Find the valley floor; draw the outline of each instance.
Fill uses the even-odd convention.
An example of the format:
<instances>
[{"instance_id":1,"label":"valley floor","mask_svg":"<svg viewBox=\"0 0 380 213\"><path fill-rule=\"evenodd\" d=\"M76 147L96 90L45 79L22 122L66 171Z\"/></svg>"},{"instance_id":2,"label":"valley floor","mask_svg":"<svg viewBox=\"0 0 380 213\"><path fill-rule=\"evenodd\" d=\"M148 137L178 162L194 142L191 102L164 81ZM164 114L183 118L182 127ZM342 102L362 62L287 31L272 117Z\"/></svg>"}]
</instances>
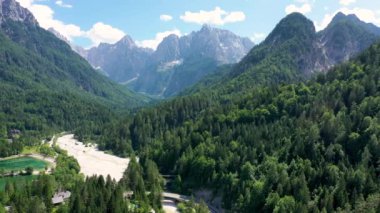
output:
<instances>
[{"instance_id":1,"label":"valley floor","mask_svg":"<svg viewBox=\"0 0 380 213\"><path fill-rule=\"evenodd\" d=\"M90 145L86 145L80 142L75 139L73 134L72 134L62 136L57 139L56 144L62 149L67 151L68 155L72 156L76 158L81 168L81 171L85 176L102 175L106 178L108 174L113 178L118 181L122 178L124 172L128 166L130 159L128 158L121 158L113 155L107 154L97 149L96 146Z\"/></svg>"},{"instance_id":2,"label":"valley floor","mask_svg":"<svg viewBox=\"0 0 380 213\"><path fill-rule=\"evenodd\" d=\"M102 175L105 177L109 175L113 178L118 181L122 178L124 172L128 166L129 162L129 158L122 158L99 151L94 145L86 145L79 141L75 139L73 134L59 136L56 141L56 145L62 149L67 151L68 155L72 156L76 158L81 168L81 171L85 176ZM164 200L163 205L164 211L168 213L174 213L178 212L177 207L175 203L170 201L166 203Z\"/></svg>"}]
</instances>

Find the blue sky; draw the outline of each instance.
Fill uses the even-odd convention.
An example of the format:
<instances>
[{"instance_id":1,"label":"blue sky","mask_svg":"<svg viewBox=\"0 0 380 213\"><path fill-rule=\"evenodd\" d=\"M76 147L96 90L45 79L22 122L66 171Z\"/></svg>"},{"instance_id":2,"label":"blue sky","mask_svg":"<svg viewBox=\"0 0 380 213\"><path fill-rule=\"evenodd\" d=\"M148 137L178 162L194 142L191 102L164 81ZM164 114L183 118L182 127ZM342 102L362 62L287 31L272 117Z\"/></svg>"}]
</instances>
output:
<instances>
[{"instance_id":1,"label":"blue sky","mask_svg":"<svg viewBox=\"0 0 380 213\"><path fill-rule=\"evenodd\" d=\"M265 37L286 14L297 11L303 13L314 22L318 30L323 29L337 12L354 13L363 20L380 26L380 0L17 0L23 6L32 11L42 27L46 28L53 27L72 42L83 47L97 46L100 42L114 43L120 39L126 34L130 35L140 46L155 48L162 39L169 34L174 33L180 35L184 35L201 28L202 24L209 24L221 28L230 30L239 35L251 38L256 43L264 39Z\"/></svg>"}]
</instances>

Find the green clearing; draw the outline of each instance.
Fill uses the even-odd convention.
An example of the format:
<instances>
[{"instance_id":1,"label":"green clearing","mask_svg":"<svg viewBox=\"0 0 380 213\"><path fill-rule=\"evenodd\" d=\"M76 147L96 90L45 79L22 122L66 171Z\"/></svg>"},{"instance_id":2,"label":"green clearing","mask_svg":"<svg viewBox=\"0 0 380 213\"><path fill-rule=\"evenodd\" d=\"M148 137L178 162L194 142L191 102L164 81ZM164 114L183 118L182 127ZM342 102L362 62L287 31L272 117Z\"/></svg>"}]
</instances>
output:
<instances>
[{"instance_id":1,"label":"green clearing","mask_svg":"<svg viewBox=\"0 0 380 213\"><path fill-rule=\"evenodd\" d=\"M25 146L24 148L23 146L22 154L25 155L39 153L39 147L37 146Z\"/></svg>"},{"instance_id":2,"label":"green clearing","mask_svg":"<svg viewBox=\"0 0 380 213\"><path fill-rule=\"evenodd\" d=\"M18 171L23 170L28 167L32 167L34 170L41 171L45 169L45 167L49 165L47 162L30 157L20 157L18 158L14 158L0 161L0 170L5 172L14 171Z\"/></svg>"},{"instance_id":3,"label":"green clearing","mask_svg":"<svg viewBox=\"0 0 380 213\"><path fill-rule=\"evenodd\" d=\"M0 191L3 191L5 188L6 183L11 182L17 183L17 186L21 186L26 184L25 183L35 180L39 176L35 175L30 175L28 176L22 176L4 177L0 178Z\"/></svg>"}]
</instances>

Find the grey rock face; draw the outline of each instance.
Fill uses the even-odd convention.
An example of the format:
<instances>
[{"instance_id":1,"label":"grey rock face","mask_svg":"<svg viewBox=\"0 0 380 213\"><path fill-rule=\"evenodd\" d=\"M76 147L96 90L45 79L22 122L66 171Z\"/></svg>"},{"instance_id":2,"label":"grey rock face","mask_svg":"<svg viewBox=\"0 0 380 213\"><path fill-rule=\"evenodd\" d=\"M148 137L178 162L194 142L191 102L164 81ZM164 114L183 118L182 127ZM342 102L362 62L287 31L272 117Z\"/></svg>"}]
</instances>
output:
<instances>
[{"instance_id":1,"label":"grey rock face","mask_svg":"<svg viewBox=\"0 0 380 213\"><path fill-rule=\"evenodd\" d=\"M79 54L81 57L86 58L87 58L87 54L88 54L87 50L79 46L77 46L72 43L64 36L57 31L53 28L49 28L48 31L55 35L58 38L66 43L70 46L72 50Z\"/></svg>"},{"instance_id":2,"label":"grey rock face","mask_svg":"<svg viewBox=\"0 0 380 213\"><path fill-rule=\"evenodd\" d=\"M194 32L185 38L182 38L182 40L185 44L183 46L189 45L189 48L185 49L183 53L185 55L192 55L197 52L200 56L205 57L212 58L217 60L219 64L224 64L235 63L241 60L248 52L254 45L248 38L242 38L236 35L229 31L220 29L214 28L208 25L204 25L200 31Z\"/></svg>"},{"instance_id":3,"label":"grey rock face","mask_svg":"<svg viewBox=\"0 0 380 213\"><path fill-rule=\"evenodd\" d=\"M114 44L102 44L87 51L86 59L91 63L93 67L103 70L111 79L120 83L126 83L132 79L139 77L141 72L146 65L153 50L138 47L133 40L128 36L126 36L118 42Z\"/></svg>"},{"instance_id":4,"label":"grey rock face","mask_svg":"<svg viewBox=\"0 0 380 213\"><path fill-rule=\"evenodd\" d=\"M182 37L181 38L175 35L170 35L161 42L155 51L138 47L128 35L115 44L102 44L95 48L90 49L87 53L86 58L95 68L101 69L108 74L109 77L117 82L127 84L136 91L147 93L153 95L162 95L166 96L174 94L180 91L186 87L193 84L212 71L219 65L238 62L254 45L248 38L242 38L229 31L215 28L205 25L201 30Z\"/></svg>"},{"instance_id":5,"label":"grey rock face","mask_svg":"<svg viewBox=\"0 0 380 213\"><path fill-rule=\"evenodd\" d=\"M20 6L20 4L14 0L0 0L0 24L5 21L8 20L23 22L27 24L38 25L37 21L34 17L31 12L24 8Z\"/></svg>"},{"instance_id":6,"label":"grey rock face","mask_svg":"<svg viewBox=\"0 0 380 213\"><path fill-rule=\"evenodd\" d=\"M136 91L161 96L171 96L196 83L206 75L216 71L216 67L220 65L235 63L245 56L254 45L248 38L242 38L229 31L215 28L208 25L204 25L201 30L182 37L171 35L164 39L152 56L151 62L142 73L141 77L130 87Z\"/></svg>"},{"instance_id":7,"label":"grey rock face","mask_svg":"<svg viewBox=\"0 0 380 213\"><path fill-rule=\"evenodd\" d=\"M380 28L372 24L361 21L357 16L353 15L345 15L342 13L338 13L333 19L331 23L322 31L318 34L319 42L319 46L321 50L322 54L325 58L326 62L324 66L324 70L326 70L334 65L348 60L360 52L367 48L377 40L380 36Z\"/></svg>"},{"instance_id":8,"label":"grey rock face","mask_svg":"<svg viewBox=\"0 0 380 213\"><path fill-rule=\"evenodd\" d=\"M164 63L172 61L178 60L181 58L180 39L177 35L170 35L167 37L161 42L152 56L153 59L155 63Z\"/></svg>"}]
</instances>

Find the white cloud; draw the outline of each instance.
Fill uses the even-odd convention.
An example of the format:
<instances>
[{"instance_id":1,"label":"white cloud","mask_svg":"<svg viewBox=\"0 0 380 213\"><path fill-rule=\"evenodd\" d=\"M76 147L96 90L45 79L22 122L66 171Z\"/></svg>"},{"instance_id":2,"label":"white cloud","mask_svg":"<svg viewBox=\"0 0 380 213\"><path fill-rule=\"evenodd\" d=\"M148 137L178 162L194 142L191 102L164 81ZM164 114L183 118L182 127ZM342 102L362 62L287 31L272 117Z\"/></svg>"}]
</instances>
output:
<instances>
[{"instance_id":1,"label":"white cloud","mask_svg":"<svg viewBox=\"0 0 380 213\"><path fill-rule=\"evenodd\" d=\"M20 4L22 7L27 8L28 8L32 5L33 1L34 0L17 0Z\"/></svg>"},{"instance_id":2,"label":"white cloud","mask_svg":"<svg viewBox=\"0 0 380 213\"><path fill-rule=\"evenodd\" d=\"M136 42L138 46L142 47L149 48L156 50L158 46L162 41L165 38L170 35L174 34L178 36L180 36L182 35L180 31L178 29L174 29L174 30L162 32L157 33L154 39L148 40L138 41Z\"/></svg>"},{"instance_id":3,"label":"white cloud","mask_svg":"<svg viewBox=\"0 0 380 213\"><path fill-rule=\"evenodd\" d=\"M254 34L250 39L255 43L259 43L264 40L267 34L263 33L254 33Z\"/></svg>"},{"instance_id":4,"label":"white cloud","mask_svg":"<svg viewBox=\"0 0 380 213\"><path fill-rule=\"evenodd\" d=\"M69 4L65 4L62 0L59 0L55 2L56 4L57 5L61 7L68 8L72 8L73 6Z\"/></svg>"},{"instance_id":5,"label":"white cloud","mask_svg":"<svg viewBox=\"0 0 380 213\"><path fill-rule=\"evenodd\" d=\"M315 24L317 31L323 30L332 20L335 15L339 12L341 12L347 15L350 14L354 14L360 19L365 22L372 23L376 25L380 26L380 14L379 14L372 10L363 8L357 8L351 9L345 8L341 8L333 13L325 15L322 21L318 22L315 22Z\"/></svg>"},{"instance_id":6,"label":"white cloud","mask_svg":"<svg viewBox=\"0 0 380 213\"><path fill-rule=\"evenodd\" d=\"M167 22L167 21L171 21L173 18L173 17L169 15L163 14L164 15L160 15L160 20Z\"/></svg>"},{"instance_id":7,"label":"white cloud","mask_svg":"<svg viewBox=\"0 0 380 213\"><path fill-rule=\"evenodd\" d=\"M198 12L194 12L186 11L184 15L180 16L181 19L186 22L193 23L202 24L223 25L228 23L232 23L244 21L246 17L244 13L240 11L236 11L228 12L225 11L219 7L216 7L214 10L210 11L206 11L202 10Z\"/></svg>"},{"instance_id":8,"label":"white cloud","mask_svg":"<svg viewBox=\"0 0 380 213\"><path fill-rule=\"evenodd\" d=\"M49 6L38 4L34 4L32 0L27 1L23 0L22 4L21 2L20 2L22 6L24 6L31 11L39 23L40 26L46 29L50 28L54 28L56 30L70 41L75 37L79 37L83 35L84 33L80 28L79 26L72 24L66 24L63 22L59 20L54 19L54 12Z\"/></svg>"},{"instance_id":9,"label":"white cloud","mask_svg":"<svg viewBox=\"0 0 380 213\"><path fill-rule=\"evenodd\" d=\"M309 0L295 0L296 2L301 3L309 3Z\"/></svg>"},{"instance_id":10,"label":"white cloud","mask_svg":"<svg viewBox=\"0 0 380 213\"><path fill-rule=\"evenodd\" d=\"M346 6L350 5L351 4L356 2L356 0L339 0L339 4Z\"/></svg>"},{"instance_id":11,"label":"white cloud","mask_svg":"<svg viewBox=\"0 0 380 213\"><path fill-rule=\"evenodd\" d=\"M86 31L82 30L79 26L72 24L67 24L61 21L54 18L54 11L49 6L36 3L44 0L17 0L20 4L22 6L30 10L37 20L42 28L46 29L53 28L70 41L77 37L88 38L92 42L91 47L103 42L106 43L114 43L120 40L125 34L124 32L118 29L100 22L94 24L90 30ZM56 4L61 4L57 2L62 2L63 6L64 5L62 1L57 1Z\"/></svg>"},{"instance_id":12,"label":"white cloud","mask_svg":"<svg viewBox=\"0 0 380 213\"><path fill-rule=\"evenodd\" d=\"M101 22L97 22L99 23L94 24L92 28L88 31L86 33L86 37L87 37L92 41L93 45L98 45L101 43L115 43L121 39L125 36L125 33L121 30L108 25Z\"/></svg>"},{"instance_id":13,"label":"white cloud","mask_svg":"<svg viewBox=\"0 0 380 213\"><path fill-rule=\"evenodd\" d=\"M244 13L239 11L240 12L232 12L227 15L224 19L224 22L227 23L231 23L244 21L246 17Z\"/></svg>"},{"instance_id":14,"label":"white cloud","mask_svg":"<svg viewBox=\"0 0 380 213\"><path fill-rule=\"evenodd\" d=\"M288 5L285 9L286 14L289 14L294 12L298 12L303 14L307 14L307 13L311 12L312 8L311 4L307 3L304 3L304 4L299 7L298 7L295 5L294 4Z\"/></svg>"},{"instance_id":15,"label":"white cloud","mask_svg":"<svg viewBox=\"0 0 380 213\"><path fill-rule=\"evenodd\" d=\"M336 13L332 14L325 14L323 20L319 22L314 22L315 27L317 31L319 31L325 29L332 20Z\"/></svg>"}]
</instances>

